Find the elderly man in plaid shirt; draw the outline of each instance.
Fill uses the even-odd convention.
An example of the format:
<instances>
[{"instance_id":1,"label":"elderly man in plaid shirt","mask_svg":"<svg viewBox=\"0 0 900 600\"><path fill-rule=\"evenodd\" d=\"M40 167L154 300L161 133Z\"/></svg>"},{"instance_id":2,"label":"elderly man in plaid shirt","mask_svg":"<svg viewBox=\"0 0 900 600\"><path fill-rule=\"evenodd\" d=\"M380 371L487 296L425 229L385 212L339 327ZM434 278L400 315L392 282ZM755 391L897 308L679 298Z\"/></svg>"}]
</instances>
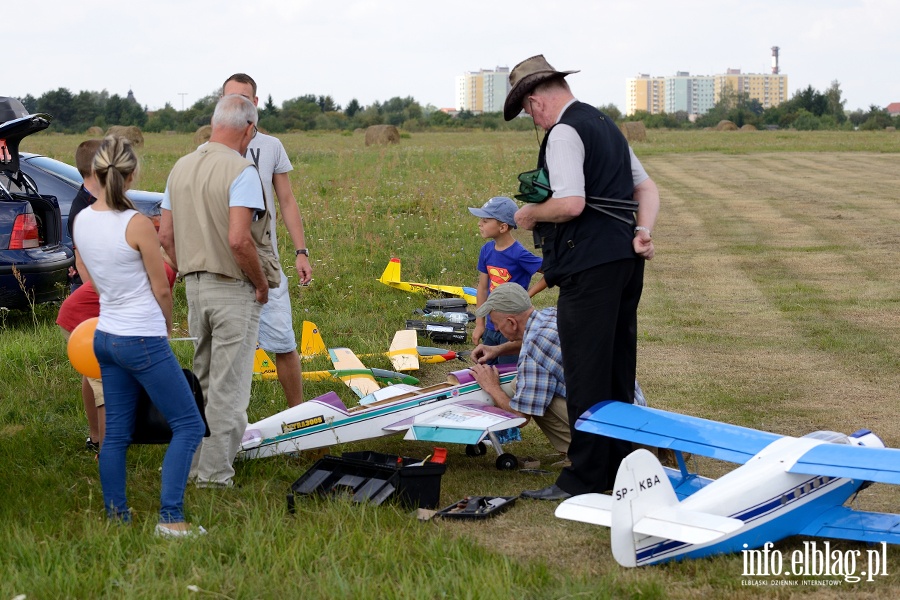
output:
<instances>
[{"instance_id":1,"label":"elderly man in plaid shirt","mask_svg":"<svg viewBox=\"0 0 900 600\"><path fill-rule=\"evenodd\" d=\"M486 301L476 311L476 316L485 317L489 315L495 326L509 341L499 346L477 346L471 356L480 363L485 362L497 355L519 353L515 393L511 399L501 388L497 368L483 364L477 364L471 369L476 380L500 408L534 420L556 450L565 456L571 441L570 425L566 401L566 389L557 323L557 311L555 307L536 311L527 292L519 284L507 283L496 287ZM635 404L647 405L636 380L635 385Z\"/></svg>"}]
</instances>

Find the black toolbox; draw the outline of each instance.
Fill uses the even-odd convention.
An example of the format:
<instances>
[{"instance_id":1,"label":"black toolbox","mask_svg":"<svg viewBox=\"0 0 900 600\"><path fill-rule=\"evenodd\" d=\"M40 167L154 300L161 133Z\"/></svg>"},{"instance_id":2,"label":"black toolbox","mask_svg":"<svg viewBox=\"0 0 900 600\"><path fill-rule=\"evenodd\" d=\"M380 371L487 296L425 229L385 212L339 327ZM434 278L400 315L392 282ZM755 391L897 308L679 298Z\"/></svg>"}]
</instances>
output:
<instances>
[{"instance_id":1,"label":"black toolbox","mask_svg":"<svg viewBox=\"0 0 900 600\"><path fill-rule=\"evenodd\" d=\"M346 495L356 502L363 502L378 505L392 497L408 508L436 508L439 502L441 477L447 468L445 464L373 452L344 452L340 457L326 456L319 460L291 486L291 492L288 496L288 510L293 512L295 495L306 495L315 494L325 496Z\"/></svg>"}]
</instances>

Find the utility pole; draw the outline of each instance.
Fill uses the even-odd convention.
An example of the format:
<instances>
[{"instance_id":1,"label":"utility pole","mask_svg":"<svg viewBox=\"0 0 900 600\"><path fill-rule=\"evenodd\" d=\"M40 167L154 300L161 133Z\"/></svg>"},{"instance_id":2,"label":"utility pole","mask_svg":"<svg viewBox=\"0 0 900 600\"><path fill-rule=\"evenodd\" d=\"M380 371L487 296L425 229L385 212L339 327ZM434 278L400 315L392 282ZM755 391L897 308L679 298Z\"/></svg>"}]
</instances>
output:
<instances>
[{"instance_id":1,"label":"utility pole","mask_svg":"<svg viewBox=\"0 0 900 600\"><path fill-rule=\"evenodd\" d=\"M178 93L179 96L180 94L182 101L182 111L184 111L184 97L188 94L186 93Z\"/></svg>"}]
</instances>

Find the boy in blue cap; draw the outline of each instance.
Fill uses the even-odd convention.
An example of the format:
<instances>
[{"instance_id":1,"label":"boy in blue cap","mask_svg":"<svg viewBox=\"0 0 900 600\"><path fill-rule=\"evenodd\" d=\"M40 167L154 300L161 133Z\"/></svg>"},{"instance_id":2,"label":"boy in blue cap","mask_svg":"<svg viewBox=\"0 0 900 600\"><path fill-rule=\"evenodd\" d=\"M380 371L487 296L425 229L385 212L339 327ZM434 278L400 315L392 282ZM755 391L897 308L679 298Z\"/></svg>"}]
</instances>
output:
<instances>
[{"instance_id":1,"label":"boy in blue cap","mask_svg":"<svg viewBox=\"0 0 900 600\"><path fill-rule=\"evenodd\" d=\"M480 208L469 208L470 213L479 218L479 231L482 237L488 240L481 249L477 267L479 273L476 308L482 305L496 286L510 282L519 283L524 289L529 289L532 276L540 270L542 259L529 252L524 246L513 237L511 231L516 228L514 215L519 208L514 201L507 197L493 197ZM508 341L489 319L478 317L472 336L473 343L494 346L502 344ZM517 355L501 355L488 364L516 364ZM546 287L542 280L528 291L530 297Z\"/></svg>"}]
</instances>

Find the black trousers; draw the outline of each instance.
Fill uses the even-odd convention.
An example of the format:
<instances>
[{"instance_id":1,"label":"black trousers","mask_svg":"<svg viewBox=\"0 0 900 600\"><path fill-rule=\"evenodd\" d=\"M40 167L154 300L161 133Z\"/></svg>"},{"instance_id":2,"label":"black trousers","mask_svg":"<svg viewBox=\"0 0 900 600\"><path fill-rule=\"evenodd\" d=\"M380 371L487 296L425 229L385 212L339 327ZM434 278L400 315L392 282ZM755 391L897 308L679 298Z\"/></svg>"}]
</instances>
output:
<instances>
[{"instance_id":1,"label":"black trousers","mask_svg":"<svg viewBox=\"0 0 900 600\"><path fill-rule=\"evenodd\" d=\"M612 489L620 462L631 450L631 443L575 430L576 421L584 412L601 401L614 400L633 403L637 345L637 310L643 286L644 259L635 258L598 265L567 278L559 283L558 322L566 384L568 413L572 437L568 457L572 464L563 470L556 483L560 488L573 495L606 491Z\"/></svg>"}]
</instances>

